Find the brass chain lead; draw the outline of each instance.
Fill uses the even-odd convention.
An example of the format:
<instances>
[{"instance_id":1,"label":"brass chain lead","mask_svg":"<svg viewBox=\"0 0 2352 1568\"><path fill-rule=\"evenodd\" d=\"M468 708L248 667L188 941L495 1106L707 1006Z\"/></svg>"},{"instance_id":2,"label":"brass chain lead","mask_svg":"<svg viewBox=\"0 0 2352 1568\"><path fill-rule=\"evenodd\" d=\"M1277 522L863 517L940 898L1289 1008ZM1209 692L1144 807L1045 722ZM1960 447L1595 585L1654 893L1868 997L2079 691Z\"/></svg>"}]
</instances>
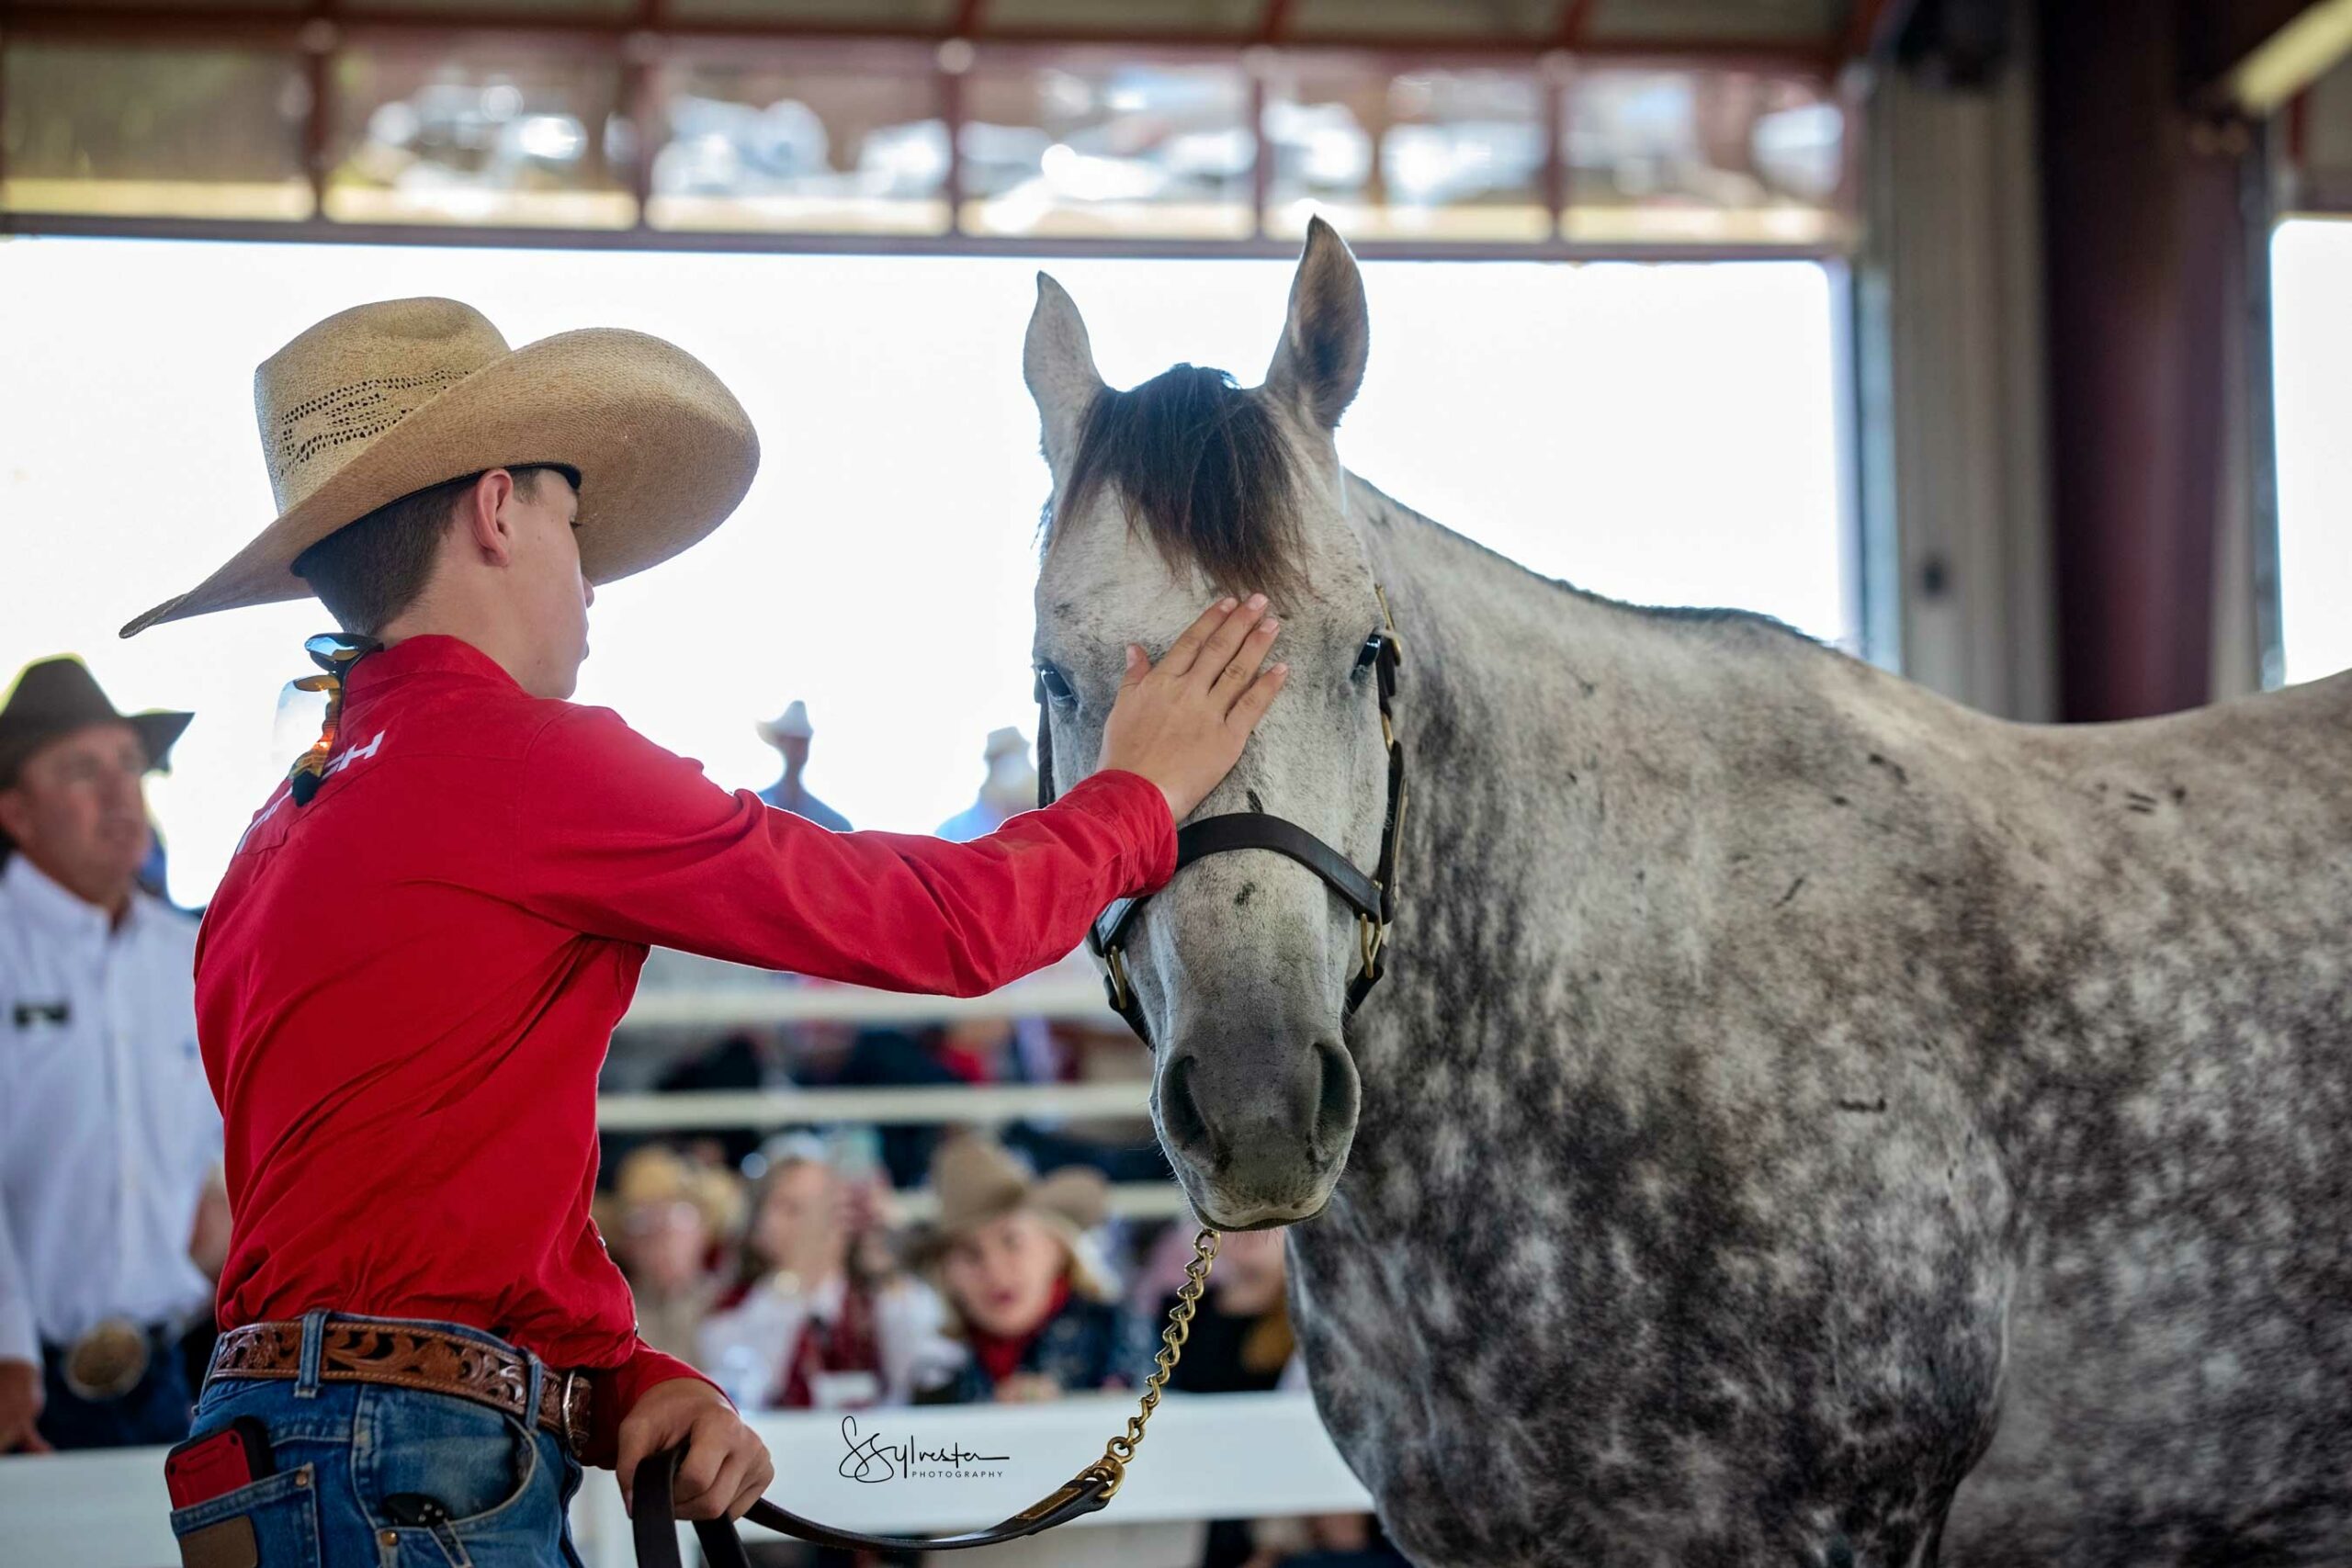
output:
<instances>
[{"instance_id":1,"label":"brass chain lead","mask_svg":"<svg viewBox=\"0 0 2352 1568\"><path fill-rule=\"evenodd\" d=\"M1104 1500L1115 1495L1123 1480L1125 1468L1144 1438L1147 1425L1159 1404L1165 1384L1178 1364L1208 1277L1221 1244L1221 1234L1204 1226L1193 1237L1193 1256L1185 1266L1185 1279L1161 1334L1161 1347L1155 1356L1155 1371L1147 1378L1137 1414L1128 1418L1125 1433L1110 1438L1101 1460L1081 1475L1095 1474L1105 1479Z\"/></svg>"}]
</instances>

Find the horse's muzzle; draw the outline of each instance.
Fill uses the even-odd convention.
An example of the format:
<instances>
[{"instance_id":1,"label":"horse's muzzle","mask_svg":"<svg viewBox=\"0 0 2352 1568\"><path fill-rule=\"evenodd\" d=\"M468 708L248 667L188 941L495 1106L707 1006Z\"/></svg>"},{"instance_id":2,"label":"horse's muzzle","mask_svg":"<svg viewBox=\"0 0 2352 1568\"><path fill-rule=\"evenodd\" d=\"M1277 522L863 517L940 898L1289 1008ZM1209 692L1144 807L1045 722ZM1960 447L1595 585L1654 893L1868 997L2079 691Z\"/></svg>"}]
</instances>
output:
<instances>
[{"instance_id":1,"label":"horse's muzzle","mask_svg":"<svg viewBox=\"0 0 2352 1568\"><path fill-rule=\"evenodd\" d=\"M1306 1052L1280 1052L1274 1062L1239 1042L1220 1044L1213 1054L1177 1050L1159 1074L1155 1099L1163 1142L1201 1220L1221 1230L1258 1229L1308 1219L1322 1210L1345 1162L1360 1108L1361 1082L1347 1051L1333 1042L1318 1042Z\"/></svg>"}]
</instances>

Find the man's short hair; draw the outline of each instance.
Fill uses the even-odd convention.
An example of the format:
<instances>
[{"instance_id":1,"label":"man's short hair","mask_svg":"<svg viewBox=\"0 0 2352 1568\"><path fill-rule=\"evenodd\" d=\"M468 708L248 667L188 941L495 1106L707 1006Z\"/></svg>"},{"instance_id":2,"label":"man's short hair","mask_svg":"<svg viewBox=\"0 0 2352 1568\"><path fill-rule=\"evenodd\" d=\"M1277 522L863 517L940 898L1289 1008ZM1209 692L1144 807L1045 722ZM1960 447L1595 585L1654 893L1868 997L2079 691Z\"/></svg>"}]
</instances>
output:
<instances>
[{"instance_id":1,"label":"man's short hair","mask_svg":"<svg viewBox=\"0 0 2352 1568\"><path fill-rule=\"evenodd\" d=\"M300 577L347 632L371 637L415 603L428 581L441 541L455 520L458 502L482 476L477 473L450 479L397 499L314 543L295 558L291 570ZM540 474L560 472L577 487L576 472L556 464L509 467L518 492L535 500Z\"/></svg>"}]
</instances>

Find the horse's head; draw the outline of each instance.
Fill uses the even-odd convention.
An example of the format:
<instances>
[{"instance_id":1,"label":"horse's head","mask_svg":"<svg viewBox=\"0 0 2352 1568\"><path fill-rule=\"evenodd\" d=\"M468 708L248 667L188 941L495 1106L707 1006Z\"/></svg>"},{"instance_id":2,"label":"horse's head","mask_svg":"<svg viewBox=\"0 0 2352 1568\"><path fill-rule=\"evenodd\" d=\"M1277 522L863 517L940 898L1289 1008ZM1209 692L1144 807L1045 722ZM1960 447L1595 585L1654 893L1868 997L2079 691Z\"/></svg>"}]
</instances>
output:
<instances>
[{"instance_id":1,"label":"horse's head","mask_svg":"<svg viewBox=\"0 0 2352 1568\"><path fill-rule=\"evenodd\" d=\"M1097 374L1081 316L1066 292L1044 276L1027 338L1024 372L1040 411L1055 495L1036 594L1035 657L1051 707L1054 773L1072 780L1093 769L1127 642L1141 643L1156 660L1215 592L1267 592L1284 626L1275 652L1293 667L1289 682L1230 775L1194 817L1259 812L1288 819L1370 874L1381 847L1389 791L1375 662L1365 650L1384 617L1333 435L1363 378L1369 339L1365 297L1354 261L1336 233L1317 220L1293 284L1288 319L1262 386L1242 390L1221 372L1180 366L1129 391L1110 390ZM1272 852L1249 848L1190 863L1140 914L1126 936L1125 970L1157 1051L1153 1108L1162 1141L1202 1218L1224 1228L1252 1228L1307 1218L1324 1207L1343 1167L1357 1121L1360 1084L1343 1036L1347 992L1364 958L1358 915L1315 872Z\"/></svg>"}]
</instances>

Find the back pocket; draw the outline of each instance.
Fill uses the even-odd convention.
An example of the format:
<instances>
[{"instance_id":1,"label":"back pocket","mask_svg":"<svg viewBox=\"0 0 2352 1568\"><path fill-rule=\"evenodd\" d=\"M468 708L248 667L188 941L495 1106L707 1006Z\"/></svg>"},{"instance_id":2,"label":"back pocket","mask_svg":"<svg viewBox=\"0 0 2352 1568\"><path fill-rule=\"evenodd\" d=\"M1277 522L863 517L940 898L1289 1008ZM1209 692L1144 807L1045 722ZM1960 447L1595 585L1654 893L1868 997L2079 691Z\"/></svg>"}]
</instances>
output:
<instances>
[{"instance_id":1,"label":"back pocket","mask_svg":"<svg viewBox=\"0 0 2352 1568\"><path fill-rule=\"evenodd\" d=\"M315 1467L306 1464L171 1513L171 1526L179 1546L183 1568L316 1568L321 1563Z\"/></svg>"},{"instance_id":2,"label":"back pocket","mask_svg":"<svg viewBox=\"0 0 2352 1568\"><path fill-rule=\"evenodd\" d=\"M453 1525L498 1515L528 1493L539 1455L531 1431L516 1420L487 1405L433 1392L371 1386L363 1391L358 1427L370 1439L354 1461L359 1495L377 1528L403 1524L387 1506L389 1499L404 1496L435 1501Z\"/></svg>"}]
</instances>

